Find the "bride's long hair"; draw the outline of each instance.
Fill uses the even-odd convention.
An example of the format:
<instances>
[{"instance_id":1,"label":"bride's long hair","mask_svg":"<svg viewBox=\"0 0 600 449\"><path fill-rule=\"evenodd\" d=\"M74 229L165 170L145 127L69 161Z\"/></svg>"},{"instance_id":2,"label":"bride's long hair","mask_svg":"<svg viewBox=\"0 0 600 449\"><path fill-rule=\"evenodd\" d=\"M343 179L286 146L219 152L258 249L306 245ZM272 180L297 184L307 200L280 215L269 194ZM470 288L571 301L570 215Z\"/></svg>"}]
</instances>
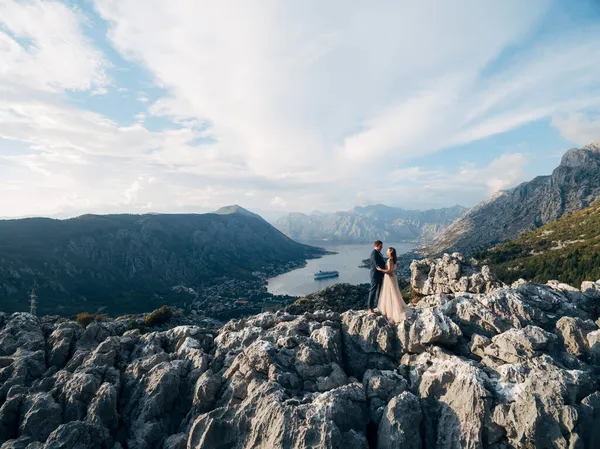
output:
<instances>
[{"instance_id":1,"label":"bride's long hair","mask_svg":"<svg viewBox=\"0 0 600 449\"><path fill-rule=\"evenodd\" d=\"M389 248L390 256L390 257L394 265L397 263L397 256L396 249L392 247Z\"/></svg>"}]
</instances>

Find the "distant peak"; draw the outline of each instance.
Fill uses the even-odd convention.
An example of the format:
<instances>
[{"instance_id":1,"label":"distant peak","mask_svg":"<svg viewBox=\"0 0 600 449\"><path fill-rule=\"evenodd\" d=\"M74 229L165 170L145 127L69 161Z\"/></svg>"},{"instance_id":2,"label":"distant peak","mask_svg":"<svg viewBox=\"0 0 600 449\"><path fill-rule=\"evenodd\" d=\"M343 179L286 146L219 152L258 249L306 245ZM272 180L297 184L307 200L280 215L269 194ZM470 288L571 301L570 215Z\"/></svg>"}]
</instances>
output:
<instances>
[{"instance_id":1,"label":"distant peak","mask_svg":"<svg viewBox=\"0 0 600 449\"><path fill-rule=\"evenodd\" d=\"M563 156L561 160L561 166L574 167L579 167L588 165L591 162L597 164L600 153L600 140L579 148L573 148L568 150Z\"/></svg>"},{"instance_id":2,"label":"distant peak","mask_svg":"<svg viewBox=\"0 0 600 449\"><path fill-rule=\"evenodd\" d=\"M220 215L226 215L237 214L254 217L261 218L260 216L238 205L232 205L228 206L222 207L213 213Z\"/></svg>"},{"instance_id":3,"label":"distant peak","mask_svg":"<svg viewBox=\"0 0 600 449\"><path fill-rule=\"evenodd\" d=\"M597 140L581 148L588 150L599 151L600 151L600 140Z\"/></svg>"}]
</instances>

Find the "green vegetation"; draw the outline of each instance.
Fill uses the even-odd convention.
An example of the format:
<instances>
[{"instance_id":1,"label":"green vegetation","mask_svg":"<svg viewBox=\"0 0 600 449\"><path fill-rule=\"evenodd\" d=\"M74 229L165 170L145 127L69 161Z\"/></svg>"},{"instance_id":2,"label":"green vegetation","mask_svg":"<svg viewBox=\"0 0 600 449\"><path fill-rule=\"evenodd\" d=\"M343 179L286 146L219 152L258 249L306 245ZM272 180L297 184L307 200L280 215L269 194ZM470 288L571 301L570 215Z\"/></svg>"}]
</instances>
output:
<instances>
[{"instance_id":1,"label":"green vegetation","mask_svg":"<svg viewBox=\"0 0 600 449\"><path fill-rule=\"evenodd\" d=\"M313 312L319 310L329 310L341 313L351 309L357 310L366 308L368 294L369 288L368 284L355 285L345 284L336 284L319 292L313 293L298 299L285 309L292 314L302 314L306 312Z\"/></svg>"},{"instance_id":2,"label":"green vegetation","mask_svg":"<svg viewBox=\"0 0 600 449\"><path fill-rule=\"evenodd\" d=\"M76 316L75 321L81 326L85 328L86 327L95 320L95 317L91 314L87 312L83 312L81 313L80 313Z\"/></svg>"},{"instance_id":3,"label":"green vegetation","mask_svg":"<svg viewBox=\"0 0 600 449\"><path fill-rule=\"evenodd\" d=\"M108 314L100 314L94 315L87 312L83 312L76 315L75 320L81 327L86 327L94 321L99 322L105 321L110 318Z\"/></svg>"},{"instance_id":4,"label":"green vegetation","mask_svg":"<svg viewBox=\"0 0 600 449\"><path fill-rule=\"evenodd\" d=\"M489 264L500 279L507 283L512 282L521 278L543 283L555 279L579 287L582 281L600 279L600 204L596 203L585 209L562 217L534 231L529 232L512 241L475 255L481 262Z\"/></svg>"},{"instance_id":5,"label":"green vegetation","mask_svg":"<svg viewBox=\"0 0 600 449\"><path fill-rule=\"evenodd\" d=\"M141 333L145 333L146 331L146 327L134 319L132 318L128 320L126 328L127 331L138 329Z\"/></svg>"},{"instance_id":6,"label":"green vegetation","mask_svg":"<svg viewBox=\"0 0 600 449\"><path fill-rule=\"evenodd\" d=\"M156 310L155 310L145 317L143 324L144 326L151 327L159 326L168 322L174 315L174 313L170 307L165 305Z\"/></svg>"}]
</instances>

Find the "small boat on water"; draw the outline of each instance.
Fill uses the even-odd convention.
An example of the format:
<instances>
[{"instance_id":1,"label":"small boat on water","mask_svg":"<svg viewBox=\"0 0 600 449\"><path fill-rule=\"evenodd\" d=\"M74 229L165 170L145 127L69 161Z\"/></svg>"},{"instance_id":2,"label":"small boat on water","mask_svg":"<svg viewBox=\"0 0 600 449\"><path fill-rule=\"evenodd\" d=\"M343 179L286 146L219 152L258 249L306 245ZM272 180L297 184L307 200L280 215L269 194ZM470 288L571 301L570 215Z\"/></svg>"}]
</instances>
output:
<instances>
[{"instance_id":1,"label":"small boat on water","mask_svg":"<svg viewBox=\"0 0 600 449\"><path fill-rule=\"evenodd\" d=\"M340 272L336 271L320 271L314 274L314 280L319 280L329 278L338 277Z\"/></svg>"}]
</instances>

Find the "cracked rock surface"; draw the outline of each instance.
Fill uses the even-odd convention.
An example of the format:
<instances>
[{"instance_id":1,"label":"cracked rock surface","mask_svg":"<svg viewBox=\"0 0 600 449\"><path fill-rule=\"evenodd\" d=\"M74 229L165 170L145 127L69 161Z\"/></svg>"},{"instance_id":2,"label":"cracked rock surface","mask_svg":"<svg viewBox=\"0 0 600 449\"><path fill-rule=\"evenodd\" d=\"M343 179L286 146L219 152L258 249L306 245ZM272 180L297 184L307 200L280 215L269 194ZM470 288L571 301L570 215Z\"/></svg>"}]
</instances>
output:
<instances>
[{"instance_id":1,"label":"cracked rock surface","mask_svg":"<svg viewBox=\"0 0 600 449\"><path fill-rule=\"evenodd\" d=\"M297 315L275 312L232 321L218 329L189 325L142 334L138 330L126 331L123 321L94 322L84 329L73 322L54 322L23 313L0 317L0 447L36 449L73 448L123 449L297 448L532 449L594 449L600 444L600 332L589 307L597 299L596 290L576 291L560 285L540 285L522 282L478 292L436 292L420 301L411 320L391 326L384 317L352 310L341 313L318 311Z\"/></svg>"}]
</instances>

